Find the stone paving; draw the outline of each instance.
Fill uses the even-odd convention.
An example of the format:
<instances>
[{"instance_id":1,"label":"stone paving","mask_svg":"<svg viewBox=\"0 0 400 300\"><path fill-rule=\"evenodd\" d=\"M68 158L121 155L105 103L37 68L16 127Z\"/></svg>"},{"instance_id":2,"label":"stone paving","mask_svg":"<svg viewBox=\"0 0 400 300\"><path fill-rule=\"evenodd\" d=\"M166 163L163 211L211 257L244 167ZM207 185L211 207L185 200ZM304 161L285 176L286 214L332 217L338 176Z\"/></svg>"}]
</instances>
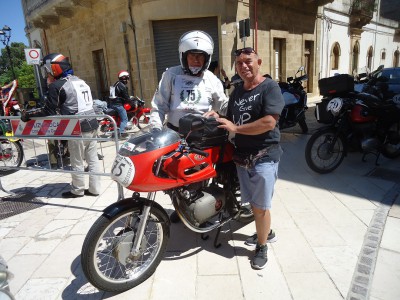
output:
<instances>
[{"instance_id":1,"label":"stone paving","mask_svg":"<svg viewBox=\"0 0 400 300\"><path fill-rule=\"evenodd\" d=\"M213 248L213 232L208 240L201 239L200 235L190 231L182 224L171 224L171 235L165 256L155 273L141 285L124 293L115 294L98 291L87 282L80 267L80 250L87 231L105 207L117 200L117 185L107 177L102 177L102 193L97 197L87 197L72 199L64 199L59 195L67 189L70 181L69 174L44 172L20 171L0 179L4 187L16 193L34 190L36 197L48 204L0 221L0 253L7 262L14 277L10 282L11 292L19 299L27 300L34 299L182 299L280 299L352 299L395 300L400 299L400 202L400 177L384 178L378 174L396 174L400 169L400 160L380 159L380 166L375 166L373 156L363 164L360 153L350 153L339 168L330 174L316 174L307 167L304 157L304 148L309 136L300 134L300 128L291 128L282 133L282 146L284 150L273 202L272 224L279 241L269 244L268 265L264 270L256 271L251 268L249 261L253 254L253 248L243 244L246 237L255 231L254 223L246 224L232 222L224 227L220 236L221 248ZM172 212L172 205L165 195L158 193L156 199L168 212ZM105 147L106 169L115 154L113 147ZM129 196L131 192L125 189L125 195ZM6 197L6 193L0 192L0 197ZM311 102L309 114L313 113Z\"/></svg>"}]
</instances>

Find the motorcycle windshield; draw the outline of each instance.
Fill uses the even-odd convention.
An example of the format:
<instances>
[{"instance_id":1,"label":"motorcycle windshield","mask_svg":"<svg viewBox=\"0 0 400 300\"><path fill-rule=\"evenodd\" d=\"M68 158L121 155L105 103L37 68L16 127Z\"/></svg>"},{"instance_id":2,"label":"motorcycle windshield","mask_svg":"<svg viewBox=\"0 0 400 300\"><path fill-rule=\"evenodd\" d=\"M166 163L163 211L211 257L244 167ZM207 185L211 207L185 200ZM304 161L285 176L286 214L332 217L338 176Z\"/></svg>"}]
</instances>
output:
<instances>
[{"instance_id":1,"label":"motorcycle windshield","mask_svg":"<svg viewBox=\"0 0 400 300\"><path fill-rule=\"evenodd\" d=\"M152 151L158 149L171 145L180 141L180 137L178 133L170 129L166 128L162 130L155 131L149 126L136 133L132 134L130 138L125 142L122 145L118 153L122 156L130 156L140 154L146 152Z\"/></svg>"}]
</instances>

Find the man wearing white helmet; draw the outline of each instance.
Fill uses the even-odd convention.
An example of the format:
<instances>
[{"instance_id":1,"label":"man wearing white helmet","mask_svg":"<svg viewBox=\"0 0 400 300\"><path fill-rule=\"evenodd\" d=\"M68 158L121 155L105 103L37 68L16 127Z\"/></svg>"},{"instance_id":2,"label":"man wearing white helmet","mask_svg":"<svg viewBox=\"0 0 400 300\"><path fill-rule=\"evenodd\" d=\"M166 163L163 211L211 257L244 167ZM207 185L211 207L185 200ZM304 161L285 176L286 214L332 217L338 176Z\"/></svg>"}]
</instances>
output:
<instances>
[{"instance_id":1,"label":"man wearing white helmet","mask_svg":"<svg viewBox=\"0 0 400 300\"><path fill-rule=\"evenodd\" d=\"M219 112L226 107L228 99L224 92L224 89L221 82L213 73L208 70L213 52L214 44L212 38L206 33L202 31L197 30L184 33L179 40L179 52L180 66L171 67L164 72L152 100L152 107L150 124L156 128L161 128L166 120L168 127L177 131L179 124L179 119L188 113L198 114L208 116L208 112L213 111Z\"/></svg>"},{"instance_id":2,"label":"man wearing white helmet","mask_svg":"<svg viewBox=\"0 0 400 300\"><path fill-rule=\"evenodd\" d=\"M228 99L224 92L223 86L221 82L212 72L208 70L213 52L214 44L211 36L204 32L199 30L185 32L179 39L179 53L180 65L167 69L163 74L152 100L152 107L150 120L150 124L155 128L161 129L166 120L166 126L178 132L179 126L179 119L189 113L202 115L208 117L211 112L220 112L226 109ZM176 223L180 220L175 211L170 216L172 222Z\"/></svg>"}]
</instances>

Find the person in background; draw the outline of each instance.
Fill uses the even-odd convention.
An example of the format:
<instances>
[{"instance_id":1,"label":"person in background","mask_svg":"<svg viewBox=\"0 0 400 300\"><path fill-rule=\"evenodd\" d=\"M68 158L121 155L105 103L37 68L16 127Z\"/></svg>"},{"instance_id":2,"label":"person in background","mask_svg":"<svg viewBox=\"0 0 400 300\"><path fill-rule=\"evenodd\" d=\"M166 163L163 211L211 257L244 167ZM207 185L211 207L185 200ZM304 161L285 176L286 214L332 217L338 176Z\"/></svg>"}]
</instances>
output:
<instances>
[{"instance_id":1,"label":"person in background","mask_svg":"<svg viewBox=\"0 0 400 300\"><path fill-rule=\"evenodd\" d=\"M237 168L242 198L249 200L255 219L256 233L244 242L249 245L256 245L255 255L251 261L251 266L255 269L263 269L268 261L267 254L268 247L267 243L277 239L271 228L271 215L270 211L274 187L278 174L278 167L282 151L280 144L280 132L278 126L278 119L284 107L284 101L278 84L270 78L263 77L260 73L261 60L253 48L245 48L235 51L235 59L237 74L243 79L243 84L238 85L230 96L227 114L227 118L216 118L221 123L220 128L224 128L235 135L234 139L235 149L233 158Z\"/></svg>"},{"instance_id":2,"label":"person in background","mask_svg":"<svg viewBox=\"0 0 400 300\"><path fill-rule=\"evenodd\" d=\"M225 70L220 68L218 61L212 61L208 69L210 71L219 79L220 79L222 83L225 90L230 88L230 81L226 74ZM222 75L224 80L221 79L220 75Z\"/></svg>"},{"instance_id":3,"label":"person in background","mask_svg":"<svg viewBox=\"0 0 400 300\"><path fill-rule=\"evenodd\" d=\"M38 109L31 111L22 111L21 120L25 122L29 121L31 117L49 116L58 114L63 115L82 115L88 117L80 120L81 133L83 138L97 138L98 121L90 115L95 115L93 108L93 101L90 88L83 80L73 75L73 70L68 60L64 55L57 53L53 53L44 57L41 65L43 76L47 77L48 87L48 97L43 108ZM99 163L97 153L97 141L76 139L78 140L68 140L68 147L70 154L70 161L73 171L84 171L84 161L86 160L90 172L99 172ZM71 191L61 193L63 198L72 198L83 197L84 195L93 196L99 195L100 191L100 177L97 175L89 175L89 188L85 190L85 175L72 173Z\"/></svg>"},{"instance_id":4,"label":"person in background","mask_svg":"<svg viewBox=\"0 0 400 300\"><path fill-rule=\"evenodd\" d=\"M120 137L127 137L128 135L125 130L128 122L128 118L127 113L123 105L130 101L127 84L130 79L130 74L126 71L120 71L118 74L118 81L111 87L110 100L110 107L117 111L121 120L120 124L119 133Z\"/></svg>"},{"instance_id":5,"label":"person in background","mask_svg":"<svg viewBox=\"0 0 400 300\"><path fill-rule=\"evenodd\" d=\"M177 131L179 130L179 119L189 113L202 115L208 117L211 112L219 111L220 112L226 109L228 99L224 92L221 81L208 70L213 52L214 46L212 38L205 32L199 30L195 30L184 33L180 38L178 47L179 53L180 65L169 68L163 74L152 100L152 106L150 120L150 125L157 129L161 129L165 122L167 127ZM170 217L172 222L178 222L179 218L176 212L173 212Z\"/></svg>"}]
</instances>

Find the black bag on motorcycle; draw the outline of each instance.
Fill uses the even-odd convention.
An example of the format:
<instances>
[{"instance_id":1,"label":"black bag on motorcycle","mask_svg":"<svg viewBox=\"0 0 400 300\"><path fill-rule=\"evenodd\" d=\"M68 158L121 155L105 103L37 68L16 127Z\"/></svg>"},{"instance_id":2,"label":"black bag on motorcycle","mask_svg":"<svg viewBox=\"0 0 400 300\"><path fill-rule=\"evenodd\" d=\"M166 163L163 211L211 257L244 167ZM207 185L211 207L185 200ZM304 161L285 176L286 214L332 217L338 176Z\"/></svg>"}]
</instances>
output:
<instances>
[{"instance_id":1,"label":"black bag on motorcycle","mask_svg":"<svg viewBox=\"0 0 400 300\"><path fill-rule=\"evenodd\" d=\"M227 142L228 132L224 129L218 128L219 122L217 122L215 118L207 118L197 115L191 114L187 114L179 120L179 132L180 136L186 138L187 143L191 146L202 149L204 148L223 145ZM187 137L188 133L190 135Z\"/></svg>"}]
</instances>

